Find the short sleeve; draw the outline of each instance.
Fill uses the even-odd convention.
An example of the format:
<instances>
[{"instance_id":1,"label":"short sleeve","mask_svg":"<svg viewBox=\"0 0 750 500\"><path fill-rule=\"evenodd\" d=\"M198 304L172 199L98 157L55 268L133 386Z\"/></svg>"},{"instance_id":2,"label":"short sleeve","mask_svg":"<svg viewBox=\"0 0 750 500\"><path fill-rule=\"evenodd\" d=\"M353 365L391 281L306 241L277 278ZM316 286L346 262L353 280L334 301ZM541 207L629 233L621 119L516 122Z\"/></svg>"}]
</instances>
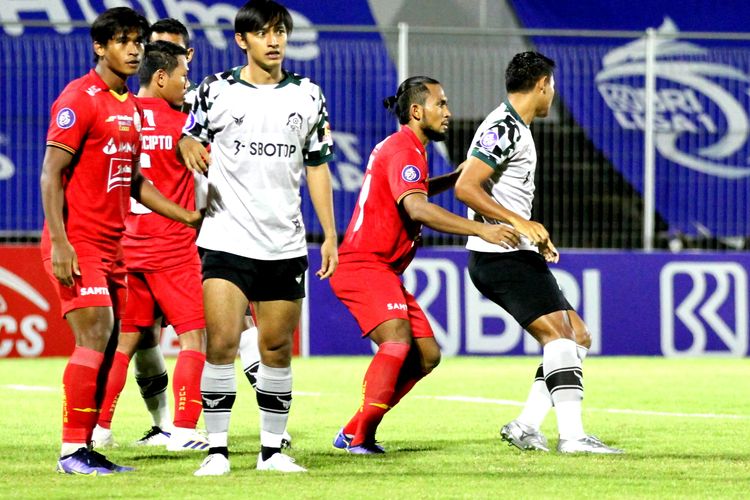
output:
<instances>
[{"instance_id":1,"label":"short sleeve","mask_svg":"<svg viewBox=\"0 0 750 500\"><path fill-rule=\"evenodd\" d=\"M193 97L182 133L199 141L205 145L211 142L213 137L210 131L209 112L214 96L211 95L211 88L210 83L216 80L216 76L210 76L203 80L197 90L191 93Z\"/></svg>"},{"instance_id":2,"label":"short sleeve","mask_svg":"<svg viewBox=\"0 0 750 500\"><path fill-rule=\"evenodd\" d=\"M388 182L390 190L394 200L399 204L406 195L416 192L422 192L427 194L428 190L427 185L427 180L428 174L426 160L414 149L405 149L394 154L388 161Z\"/></svg>"},{"instance_id":3,"label":"short sleeve","mask_svg":"<svg viewBox=\"0 0 750 500\"><path fill-rule=\"evenodd\" d=\"M477 141L471 146L470 155L479 159L494 169L499 169L508 161L515 151L520 137L520 132L517 124L510 115L509 117L493 124L482 132Z\"/></svg>"},{"instance_id":4,"label":"short sleeve","mask_svg":"<svg viewBox=\"0 0 750 500\"><path fill-rule=\"evenodd\" d=\"M304 161L306 166L316 166L334 160L333 145L333 141L329 123L325 97L320 89L317 101L317 111L313 116L313 123L303 149Z\"/></svg>"},{"instance_id":5,"label":"short sleeve","mask_svg":"<svg viewBox=\"0 0 750 500\"><path fill-rule=\"evenodd\" d=\"M53 104L51 110L51 119L47 134L46 145L60 148L74 155L78 152L92 124L92 117L95 113L96 105L94 100L82 92L74 91L62 93Z\"/></svg>"}]
</instances>

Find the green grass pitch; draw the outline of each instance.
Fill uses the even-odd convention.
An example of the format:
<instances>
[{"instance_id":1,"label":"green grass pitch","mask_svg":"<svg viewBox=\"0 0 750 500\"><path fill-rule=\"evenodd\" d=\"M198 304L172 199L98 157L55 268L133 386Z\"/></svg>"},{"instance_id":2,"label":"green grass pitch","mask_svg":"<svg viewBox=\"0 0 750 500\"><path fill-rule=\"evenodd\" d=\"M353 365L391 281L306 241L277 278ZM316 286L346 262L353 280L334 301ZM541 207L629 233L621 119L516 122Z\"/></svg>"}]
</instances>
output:
<instances>
[{"instance_id":1,"label":"green grass pitch","mask_svg":"<svg viewBox=\"0 0 750 500\"><path fill-rule=\"evenodd\" d=\"M60 382L65 359L3 360L0 364L0 430L0 498L277 498L750 498L750 359L588 358L584 365L585 382L584 421L587 431L628 452L623 456L563 456L556 454L523 453L500 442L499 427L517 415L539 360L531 357L448 358L387 416L377 436L389 453L373 457L350 456L331 447L331 439L358 406L361 379L369 359L364 357L326 357L293 360L295 397L288 429L294 438L292 454L310 473L289 475L254 471L258 442L258 416L253 391L238 368L238 397L231 421L230 444L232 471L229 477L196 478L191 475L205 455L198 453L171 454L162 449L141 449L131 445L151 424L132 377L121 398L112 428L120 446L106 453L113 461L138 468L133 473L102 477L70 477L53 472L59 448L61 404ZM551 412L542 428L554 446L557 440L555 418Z\"/></svg>"}]
</instances>

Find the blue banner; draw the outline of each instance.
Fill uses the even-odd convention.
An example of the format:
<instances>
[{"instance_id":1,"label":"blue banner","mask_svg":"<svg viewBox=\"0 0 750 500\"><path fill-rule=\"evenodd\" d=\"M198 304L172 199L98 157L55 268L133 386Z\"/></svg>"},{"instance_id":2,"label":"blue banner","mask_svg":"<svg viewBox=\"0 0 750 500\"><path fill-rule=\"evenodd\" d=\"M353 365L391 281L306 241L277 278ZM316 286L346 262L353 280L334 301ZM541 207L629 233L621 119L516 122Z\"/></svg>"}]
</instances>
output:
<instances>
[{"instance_id":1,"label":"blue banner","mask_svg":"<svg viewBox=\"0 0 750 500\"><path fill-rule=\"evenodd\" d=\"M516 1L512 2L522 27L580 30L636 30L644 33L639 38L562 38L534 37L535 46L558 62L556 77L559 98L595 145L637 190L643 191L645 106L645 30L653 27L658 35L655 44L656 93L655 97L656 209L672 230L691 235L744 236L750 234L750 220L747 216L750 185L750 116L750 54L747 42L680 37L680 32L746 32L750 3L737 1L723 2L720 9L712 2L673 0L634 3L621 0L602 2L594 0L549 2L544 0Z\"/></svg>"},{"instance_id":2,"label":"blue banner","mask_svg":"<svg viewBox=\"0 0 750 500\"><path fill-rule=\"evenodd\" d=\"M40 231L43 215L38 188L50 107L54 99L69 81L86 73L93 66L88 28L65 25L71 21L91 22L112 3L104 0L48 0L33 2L11 0L0 9L0 80L5 96L0 102L0 233ZM360 189L366 162L373 147L397 128L397 120L382 107L382 100L395 92L398 85L395 65L378 31L355 33L316 30L316 24L376 26L366 0L339 0L323 2L288 0L283 2L292 13L295 25L287 50L285 68L309 77L321 85L326 96L337 159L331 164L337 225L340 233L345 231ZM173 17L185 23L199 23L203 25L232 24L237 10L245 0L212 1L208 0L133 0L117 2L118 5L130 5L146 15L150 21L165 17ZM235 46L233 30L207 29L192 32L196 54L191 66L191 79L198 82L206 75L245 63L244 54ZM303 213L309 233L321 234L308 194L303 188ZM441 154L431 154L431 167L437 176L451 167ZM21 20L52 21L55 27L31 27L14 24ZM137 90L137 82L131 81L131 88Z\"/></svg>"},{"instance_id":3,"label":"blue banner","mask_svg":"<svg viewBox=\"0 0 750 500\"><path fill-rule=\"evenodd\" d=\"M669 357L715 355L740 357L749 355L748 272L750 256L743 253L685 254L622 252L563 251L560 264L550 267L567 299L583 318L592 334L591 354L665 356ZM442 250L422 248L404 275L405 286L413 293L430 320L444 355L519 355L540 353L538 344L505 312L478 292L469 278L467 268L468 252L462 249ZM311 355L368 354L373 353L371 342L361 339L361 333L351 314L334 296L327 282L318 280L310 273L306 303L303 353ZM320 259L318 249L310 250L310 269L318 270Z\"/></svg>"}]
</instances>

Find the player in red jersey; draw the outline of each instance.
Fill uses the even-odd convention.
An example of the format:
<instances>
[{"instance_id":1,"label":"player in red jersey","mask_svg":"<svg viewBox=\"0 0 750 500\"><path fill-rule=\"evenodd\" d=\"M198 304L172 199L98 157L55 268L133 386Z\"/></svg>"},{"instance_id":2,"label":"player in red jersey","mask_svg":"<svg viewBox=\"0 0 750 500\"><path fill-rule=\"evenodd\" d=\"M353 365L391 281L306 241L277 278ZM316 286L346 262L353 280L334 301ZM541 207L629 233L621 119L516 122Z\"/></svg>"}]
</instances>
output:
<instances>
[{"instance_id":1,"label":"player in red jersey","mask_svg":"<svg viewBox=\"0 0 750 500\"><path fill-rule=\"evenodd\" d=\"M76 346L63 375L64 396L62 446L57 470L64 473L98 475L131 470L111 463L100 454L88 449L101 401L112 352L107 348L125 303L125 270L120 242L131 195L156 212L187 224L196 225L201 214L187 210L163 197L149 182L144 182L139 168L141 116L140 110L126 84L126 79L137 72L143 51L143 38L149 27L144 17L129 8L113 8L98 16L90 29L97 66L86 75L70 83L53 104L41 179L41 187L45 218L41 249L45 268L56 287L61 303L61 309L75 336Z\"/></svg>"},{"instance_id":2,"label":"player in red jersey","mask_svg":"<svg viewBox=\"0 0 750 500\"><path fill-rule=\"evenodd\" d=\"M332 444L353 454L375 454L384 452L383 448L375 443L375 433L382 418L413 386L439 363L440 351L428 321L415 299L403 286L400 276L414 257L419 242L422 224L442 232L464 235L475 235L494 243L511 246L518 245L518 235L512 228L469 221L429 202L427 197L451 188L458 177L458 171L429 180L425 146L431 141L445 140L451 114L440 82L428 77L420 76L407 79L399 87L396 95L385 100L384 104L395 112L403 127L375 147L370 157L357 205L339 251L339 266L331 281L333 291L355 317L364 335L379 346L364 377L362 404L348 424L341 429Z\"/></svg>"},{"instance_id":3,"label":"player in red jersey","mask_svg":"<svg viewBox=\"0 0 750 500\"><path fill-rule=\"evenodd\" d=\"M174 327L179 339L181 349L174 369L173 390L175 404L174 421L167 429L171 436L166 444L169 451L205 450L208 446L207 440L195 430L202 408L200 381L205 359L205 323L203 312L201 268L193 229L154 213L133 200L122 241L128 273L128 300L98 422L92 437L97 447L114 445L111 424L117 400L126 382L129 363L141 341L145 340L151 345L158 344L163 320ZM179 139L187 115L180 111L188 84L187 50L181 46L165 41L158 41L147 46L139 72L140 88L138 96L143 112L143 117L140 165L144 176L172 201L189 210L195 210L195 190L193 176L177 159L174 147Z\"/></svg>"}]
</instances>

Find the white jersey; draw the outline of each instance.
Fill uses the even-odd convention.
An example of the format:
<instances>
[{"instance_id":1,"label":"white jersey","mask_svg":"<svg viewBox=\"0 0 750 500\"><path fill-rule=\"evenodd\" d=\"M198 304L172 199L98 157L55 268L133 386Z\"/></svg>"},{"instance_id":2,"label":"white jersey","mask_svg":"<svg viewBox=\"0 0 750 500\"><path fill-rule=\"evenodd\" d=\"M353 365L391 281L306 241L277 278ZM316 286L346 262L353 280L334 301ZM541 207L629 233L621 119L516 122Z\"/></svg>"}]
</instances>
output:
<instances>
[{"instance_id":1,"label":"white jersey","mask_svg":"<svg viewBox=\"0 0 750 500\"><path fill-rule=\"evenodd\" d=\"M529 128L507 100L486 117L475 133L467 157L473 156L484 162L495 170L486 187L490 196L504 207L530 221L535 188L534 179L537 159L535 145ZM519 246L511 250L496 244L489 243L476 236L469 236L466 248L474 251L499 253L520 250L538 251L537 247L526 237L522 236ZM468 208L468 218L482 222L497 224L501 222L494 219L488 219Z\"/></svg>"},{"instance_id":2,"label":"white jersey","mask_svg":"<svg viewBox=\"0 0 750 500\"><path fill-rule=\"evenodd\" d=\"M300 187L305 166L317 166L333 159L332 143L324 97L320 88L309 79L287 72L279 84L255 86L240 79L240 66L226 72L207 77L200 85L183 133L209 145L212 162L209 168L207 210L197 241L199 247L261 260L277 260L299 257L307 254L305 231L301 211Z\"/></svg>"}]
</instances>

